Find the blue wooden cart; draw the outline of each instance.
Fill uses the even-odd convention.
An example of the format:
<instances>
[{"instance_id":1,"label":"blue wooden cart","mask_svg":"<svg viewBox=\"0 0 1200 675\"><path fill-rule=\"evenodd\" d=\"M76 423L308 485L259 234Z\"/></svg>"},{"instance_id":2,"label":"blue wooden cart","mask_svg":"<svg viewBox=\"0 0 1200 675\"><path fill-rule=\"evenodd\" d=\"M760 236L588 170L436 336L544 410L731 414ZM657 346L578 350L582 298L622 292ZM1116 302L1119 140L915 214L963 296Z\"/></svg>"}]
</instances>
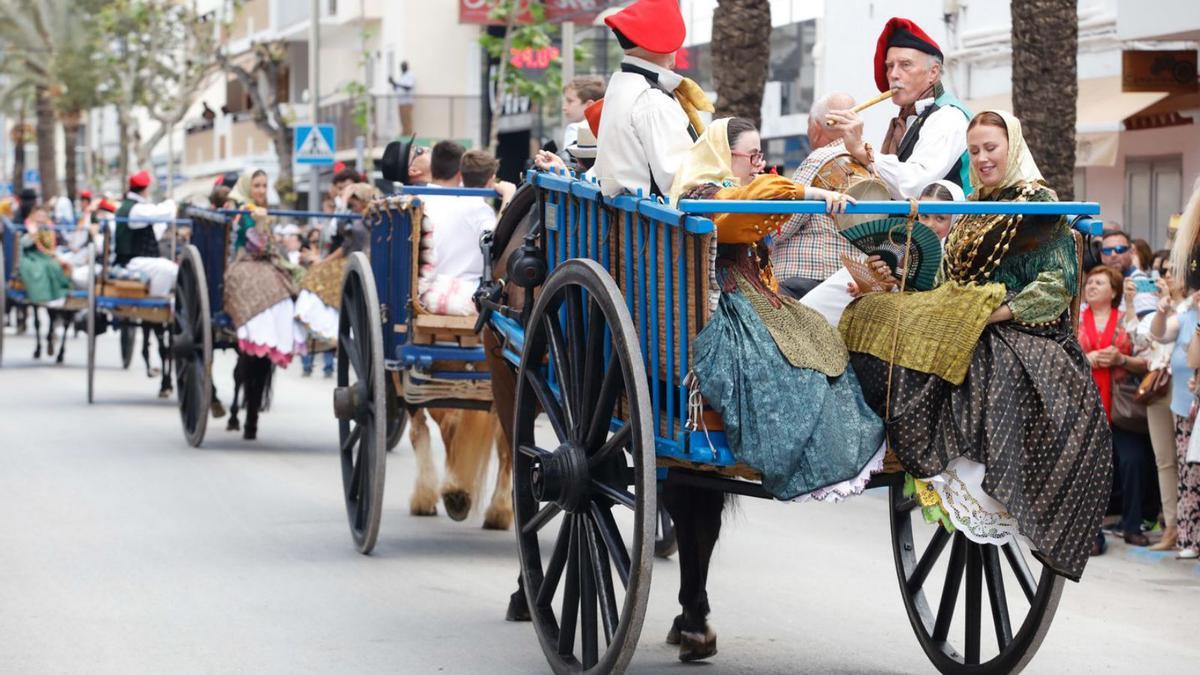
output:
<instances>
[{"instance_id":1,"label":"blue wooden cart","mask_svg":"<svg viewBox=\"0 0 1200 675\"><path fill-rule=\"evenodd\" d=\"M174 250L178 227L192 224L188 218L150 219L117 217L100 224L99 271L94 264L90 265L87 281L87 290L82 292L86 301L88 346L87 357L87 398L89 403L94 402L95 347L97 335L111 328L118 333L123 368L128 368L132 360L137 329L141 327L169 328L174 323L174 295L151 296L145 282L115 277L111 265L114 230L108 224L138 222L157 223L166 222L170 228L168 234ZM193 253L184 247L177 261L183 266ZM97 261L95 245L89 243L87 259Z\"/></svg>"},{"instance_id":2,"label":"blue wooden cart","mask_svg":"<svg viewBox=\"0 0 1200 675\"><path fill-rule=\"evenodd\" d=\"M688 403L692 340L709 317L712 222L707 216L718 212L817 213L825 207L819 202L683 201L677 210L659 200L622 196L606 199L592 182L546 173L530 176L538 191L533 235L549 272L537 285L536 300L519 312L507 311L502 302L484 302L491 326L503 339L505 356L518 370L514 447L514 504L524 587L540 643L554 672L610 672L622 670L633 656L646 608L651 573L658 480L680 481L731 493L770 498L751 469L738 463L715 422ZM931 663L944 673L991 673L1019 671L1037 650L1057 607L1064 579L1037 564L1020 545L982 546L940 527L926 526L915 501L902 495L903 473L877 474L870 487L887 487L895 568L910 623ZM1100 211L1095 203L971 203L921 203L921 213L1002 213L1094 215ZM908 215L908 202L859 202L850 213ZM554 437L534 433L534 419L547 417ZM991 610L994 632L981 629L984 597Z\"/></svg>"},{"instance_id":3,"label":"blue wooden cart","mask_svg":"<svg viewBox=\"0 0 1200 675\"><path fill-rule=\"evenodd\" d=\"M8 321L8 312L13 309L23 307L31 307L23 285L17 273L20 257L20 242L21 232L9 219L0 217L0 229L2 233L0 240L0 364L3 359L4 335L3 325ZM71 289L62 305L53 310L72 313L85 309L88 298L87 291ZM62 352L60 351L60 364Z\"/></svg>"},{"instance_id":4,"label":"blue wooden cart","mask_svg":"<svg viewBox=\"0 0 1200 675\"><path fill-rule=\"evenodd\" d=\"M443 316L424 311L417 299L422 195L495 198L493 189L406 187L403 192L374 202L365 216L370 232L370 254L356 253L350 257L343 283L337 347L337 366L334 411L338 421L344 494L351 533L357 549L364 554L371 551L379 535L387 451L397 444L405 428L410 410L417 408L459 408L487 410L493 405L490 378L475 316Z\"/></svg>"}]
</instances>

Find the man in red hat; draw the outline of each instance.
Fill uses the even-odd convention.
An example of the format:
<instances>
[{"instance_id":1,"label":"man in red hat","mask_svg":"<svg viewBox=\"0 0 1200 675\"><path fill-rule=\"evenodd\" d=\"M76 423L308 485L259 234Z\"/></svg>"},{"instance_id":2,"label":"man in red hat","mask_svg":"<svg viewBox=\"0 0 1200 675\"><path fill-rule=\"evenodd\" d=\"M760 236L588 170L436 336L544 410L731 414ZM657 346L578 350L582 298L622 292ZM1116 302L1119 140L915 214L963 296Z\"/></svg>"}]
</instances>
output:
<instances>
[{"instance_id":1,"label":"man in red hat","mask_svg":"<svg viewBox=\"0 0 1200 675\"><path fill-rule=\"evenodd\" d=\"M177 272L177 264L161 256L155 227L161 222L176 218L177 208L175 201L170 199L158 204L149 203L144 196L151 183L151 174L143 170L130 176L128 193L117 209L115 234L116 254L115 262L129 270L145 274L149 280L149 294L156 296L167 296L173 289Z\"/></svg>"},{"instance_id":2,"label":"man in red hat","mask_svg":"<svg viewBox=\"0 0 1200 675\"><path fill-rule=\"evenodd\" d=\"M938 179L947 179L959 185L969 194L968 161L966 154L966 130L971 114L962 102L944 89L941 80L944 58L939 46L919 26L907 19L894 17L887 22L878 40L875 58L875 80L880 91L893 90L892 102L900 107L900 115L892 121L879 153L862 141L863 121L857 114L848 110L830 111L827 118L844 132L845 146L856 160L874 168L896 198L917 198L924 187Z\"/></svg>"},{"instance_id":3,"label":"man in red hat","mask_svg":"<svg viewBox=\"0 0 1200 675\"><path fill-rule=\"evenodd\" d=\"M676 0L639 0L605 19L625 52L619 71L612 75L605 93L597 138L597 156L593 171L600 181L603 192L610 197L623 191L662 194L669 192L678 165L700 132L698 119L690 119L686 107L711 112L712 108L695 83L674 72L675 53L682 45L687 31Z\"/></svg>"}]
</instances>

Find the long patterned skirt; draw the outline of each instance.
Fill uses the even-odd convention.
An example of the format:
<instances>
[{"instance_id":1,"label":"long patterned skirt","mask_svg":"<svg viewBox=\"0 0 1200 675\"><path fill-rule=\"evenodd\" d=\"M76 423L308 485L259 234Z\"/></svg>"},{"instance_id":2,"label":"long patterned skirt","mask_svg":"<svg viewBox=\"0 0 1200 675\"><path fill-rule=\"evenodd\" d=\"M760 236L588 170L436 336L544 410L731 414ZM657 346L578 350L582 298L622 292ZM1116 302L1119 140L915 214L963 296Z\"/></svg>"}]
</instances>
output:
<instances>
[{"instance_id":1,"label":"long patterned skirt","mask_svg":"<svg viewBox=\"0 0 1200 675\"><path fill-rule=\"evenodd\" d=\"M1178 512L1177 521L1179 535L1178 548L1200 549L1200 464L1188 463L1186 457L1192 429L1192 421L1188 418L1174 415L1179 478Z\"/></svg>"},{"instance_id":2,"label":"long patterned skirt","mask_svg":"<svg viewBox=\"0 0 1200 675\"><path fill-rule=\"evenodd\" d=\"M890 418L886 422L889 443L906 470L922 479L939 475L959 456L986 466L982 485L987 494L1004 505L1016 519L1021 533L1034 545L1036 557L1057 572L1075 581L1081 576L1111 491L1111 430L1085 359L1065 317L1050 325L1031 326L1008 322L987 326L972 354L965 381L956 386L937 376L896 366L892 374ZM883 416L886 412L889 363L868 354L851 352L851 360L869 404Z\"/></svg>"}]
</instances>

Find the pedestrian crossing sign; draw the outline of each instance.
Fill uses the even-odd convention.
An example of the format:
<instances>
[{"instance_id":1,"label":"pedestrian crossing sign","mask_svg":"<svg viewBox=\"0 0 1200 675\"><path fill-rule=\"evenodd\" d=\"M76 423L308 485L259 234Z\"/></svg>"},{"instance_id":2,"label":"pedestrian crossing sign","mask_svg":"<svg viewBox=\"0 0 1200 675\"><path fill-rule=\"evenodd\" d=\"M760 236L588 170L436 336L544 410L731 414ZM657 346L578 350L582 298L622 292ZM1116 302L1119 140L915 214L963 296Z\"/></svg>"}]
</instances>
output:
<instances>
[{"instance_id":1,"label":"pedestrian crossing sign","mask_svg":"<svg viewBox=\"0 0 1200 675\"><path fill-rule=\"evenodd\" d=\"M302 165L332 165L334 161L335 133L335 126L331 124L319 124L315 125L296 125L294 132L294 144L293 151L295 162Z\"/></svg>"}]
</instances>

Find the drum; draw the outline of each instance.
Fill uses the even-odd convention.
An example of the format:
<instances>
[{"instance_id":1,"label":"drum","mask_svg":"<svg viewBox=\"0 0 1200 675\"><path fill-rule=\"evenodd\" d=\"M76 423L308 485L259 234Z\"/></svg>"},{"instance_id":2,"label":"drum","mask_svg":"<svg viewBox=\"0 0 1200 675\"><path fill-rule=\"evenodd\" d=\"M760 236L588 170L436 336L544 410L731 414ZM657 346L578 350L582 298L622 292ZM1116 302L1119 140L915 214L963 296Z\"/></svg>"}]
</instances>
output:
<instances>
[{"instance_id":1,"label":"drum","mask_svg":"<svg viewBox=\"0 0 1200 675\"><path fill-rule=\"evenodd\" d=\"M825 162L818 171L811 184L816 187L839 192L851 197L858 201L876 201L891 200L891 195L885 184L871 173L869 169L856 161L847 153L843 152L836 155ZM867 214L845 214L834 216L838 229L843 230L868 221L877 219L878 216Z\"/></svg>"},{"instance_id":2,"label":"drum","mask_svg":"<svg viewBox=\"0 0 1200 675\"><path fill-rule=\"evenodd\" d=\"M857 181L874 178L869 169L852 158L847 151L836 155L825 162L818 171L811 183L814 187L845 193L848 187Z\"/></svg>"}]
</instances>

